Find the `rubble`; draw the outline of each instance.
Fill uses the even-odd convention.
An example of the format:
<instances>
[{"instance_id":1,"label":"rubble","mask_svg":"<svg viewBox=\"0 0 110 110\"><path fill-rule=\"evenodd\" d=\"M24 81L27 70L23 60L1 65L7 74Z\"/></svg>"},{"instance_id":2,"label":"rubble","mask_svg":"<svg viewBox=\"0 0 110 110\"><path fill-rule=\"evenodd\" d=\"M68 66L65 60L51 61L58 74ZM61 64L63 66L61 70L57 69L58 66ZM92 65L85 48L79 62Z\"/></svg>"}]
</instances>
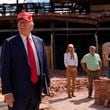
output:
<instances>
[{"instance_id":1,"label":"rubble","mask_svg":"<svg viewBox=\"0 0 110 110\"><path fill-rule=\"evenodd\" d=\"M108 106L110 106L110 79L106 78L100 80L96 80L94 81L95 89L95 104L99 104L103 105L107 107Z\"/></svg>"},{"instance_id":2,"label":"rubble","mask_svg":"<svg viewBox=\"0 0 110 110\"><path fill-rule=\"evenodd\" d=\"M57 94L55 93L61 92L65 92L67 89L67 83L66 78L55 78L55 77L51 79L50 93L51 98L52 97L55 95ZM84 89L86 89L88 85L88 83L87 78L77 78L76 81L76 85L75 90L78 91Z\"/></svg>"},{"instance_id":3,"label":"rubble","mask_svg":"<svg viewBox=\"0 0 110 110\"><path fill-rule=\"evenodd\" d=\"M49 97L47 96L45 96L42 98L42 102L41 102L39 110L49 110L50 108L49 104L48 99L50 97L54 97L58 92L65 92L67 88L67 84L66 86L67 82L65 77L58 77L60 78L56 77L52 77L54 78L51 78L51 84L50 88L49 93ZM87 85L87 79L85 78L78 78L76 81L76 90L80 90L85 88Z\"/></svg>"}]
</instances>

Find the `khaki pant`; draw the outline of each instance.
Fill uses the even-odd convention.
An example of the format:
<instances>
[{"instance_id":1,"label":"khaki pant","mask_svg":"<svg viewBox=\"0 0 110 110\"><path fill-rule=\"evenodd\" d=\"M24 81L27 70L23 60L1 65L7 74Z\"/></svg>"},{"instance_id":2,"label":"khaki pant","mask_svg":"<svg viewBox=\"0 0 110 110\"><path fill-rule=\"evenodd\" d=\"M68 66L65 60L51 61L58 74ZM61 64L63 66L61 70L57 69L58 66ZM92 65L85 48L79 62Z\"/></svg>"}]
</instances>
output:
<instances>
[{"instance_id":1,"label":"khaki pant","mask_svg":"<svg viewBox=\"0 0 110 110\"><path fill-rule=\"evenodd\" d=\"M89 71L88 76L89 87L88 88L89 92L89 96L92 96L93 86L93 82L95 79L99 79L100 74L99 76L99 70L95 71Z\"/></svg>"},{"instance_id":2,"label":"khaki pant","mask_svg":"<svg viewBox=\"0 0 110 110\"><path fill-rule=\"evenodd\" d=\"M67 80L67 91L68 95L72 95L70 94L74 95L75 86L75 82L77 74L77 68L75 67L70 67L68 66L66 70L67 74L66 72Z\"/></svg>"}]
</instances>

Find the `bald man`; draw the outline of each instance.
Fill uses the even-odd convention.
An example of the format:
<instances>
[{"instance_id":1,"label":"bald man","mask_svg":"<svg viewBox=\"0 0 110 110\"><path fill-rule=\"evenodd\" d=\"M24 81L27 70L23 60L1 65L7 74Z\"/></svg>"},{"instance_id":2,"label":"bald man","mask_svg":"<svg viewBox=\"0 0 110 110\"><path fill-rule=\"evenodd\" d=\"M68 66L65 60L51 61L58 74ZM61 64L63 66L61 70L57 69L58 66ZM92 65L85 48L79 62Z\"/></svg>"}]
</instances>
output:
<instances>
[{"instance_id":1,"label":"bald man","mask_svg":"<svg viewBox=\"0 0 110 110\"><path fill-rule=\"evenodd\" d=\"M81 65L84 71L88 73L88 78L89 84L88 91L89 89L88 98L91 98L92 97L93 85L93 80L95 79L99 79L100 74L99 73L100 69L102 65L101 59L99 55L99 54L96 53L96 47L94 46L90 46L89 49L89 53L85 55L84 56L81 61Z\"/></svg>"}]
</instances>

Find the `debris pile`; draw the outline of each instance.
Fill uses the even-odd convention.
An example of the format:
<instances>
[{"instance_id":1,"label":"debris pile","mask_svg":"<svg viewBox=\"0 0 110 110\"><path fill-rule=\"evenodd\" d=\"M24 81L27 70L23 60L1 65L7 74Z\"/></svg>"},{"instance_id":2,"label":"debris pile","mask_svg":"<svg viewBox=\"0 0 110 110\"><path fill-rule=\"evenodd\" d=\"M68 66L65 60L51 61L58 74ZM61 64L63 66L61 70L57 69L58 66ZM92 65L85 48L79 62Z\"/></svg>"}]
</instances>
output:
<instances>
[{"instance_id":1,"label":"debris pile","mask_svg":"<svg viewBox=\"0 0 110 110\"><path fill-rule=\"evenodd\" d=\"M56 93L61 92L65 92L67 89L67 83L66 78L52 78L51 81L50 91L50 95L51 97L55 95ZM75 86L76 90L77 91L87 88L88 83L87 78L80 78L76 79L76 88Z\"/></svg>"},{"instance_id":2,"label":"debris pile","mask_svg":"<svg viewBox=\"0 0 110 110\"><path fill-rule=\"evenodd\" d=\"M104 78L106 79L96 80L94 81L95 89L95 102L96 104L100 104L105 106L107 106L105 107L110 106L110 79Z\"/></svg>"}]
</instances>

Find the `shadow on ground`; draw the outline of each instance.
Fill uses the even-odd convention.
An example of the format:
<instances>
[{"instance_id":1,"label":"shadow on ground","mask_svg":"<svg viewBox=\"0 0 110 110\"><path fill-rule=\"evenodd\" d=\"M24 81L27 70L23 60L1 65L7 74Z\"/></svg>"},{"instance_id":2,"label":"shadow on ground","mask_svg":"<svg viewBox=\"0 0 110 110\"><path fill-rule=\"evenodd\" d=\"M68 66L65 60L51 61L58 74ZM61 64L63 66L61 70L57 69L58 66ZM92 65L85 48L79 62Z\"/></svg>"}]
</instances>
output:
<instances>
[{"instance_id":1,"label":"shadow on ground","mask_svg":"<svg viewBox=\"0 0 110 110\"><path fill-rule=\"evenodd\" d=\"M74 100L70 100L70 102L75 104L76 105L85 104L83 103L88 103L89 104L90 101L94 101L94 98L89 99L91 98L81 98L83 99L76 100L72 99ZM88 109L99 110L110 110L110 108L106 107L105 107L102 105L97 105L94 103L93 103L89 105L88 104Z\"/></svg>"},{"instance_id":2,"label":"shadow on ground","mask_svg":"<svg viewBox=\"0 0 110 110\"><path fill-rule=\"evenodd\" d=\"M104 107L103 105L99 105L93 104L89 106L89 108L93 108L97 110L110 110L110 108L108 107Z\"/></svg>"},{"instance_id":3,"label":"shadow on ground","mask_svg":"<svg viewBox=\"0 0 110 110\"><path fill-rule=\"evenodd\" d=\"M74 100L70 100L70 102L76 104L74 105L78 105L84 103L88 103L90 101L95 100L92 98L83 98L81 99L77 100L79 99L76 100L72 99Z\"/></svg>"},{"instance_id":4,"label":"shadow on ground","mask_svg":"<svg viewBox=\"0 0 110 110\"><path fill-rule=\"evenodd\" d=\"M51 104L64 101L68 99L68 97L64 97L64 98L55 99L53 100L49 100L50 105Z\"/></svg>"}]
</instances>

